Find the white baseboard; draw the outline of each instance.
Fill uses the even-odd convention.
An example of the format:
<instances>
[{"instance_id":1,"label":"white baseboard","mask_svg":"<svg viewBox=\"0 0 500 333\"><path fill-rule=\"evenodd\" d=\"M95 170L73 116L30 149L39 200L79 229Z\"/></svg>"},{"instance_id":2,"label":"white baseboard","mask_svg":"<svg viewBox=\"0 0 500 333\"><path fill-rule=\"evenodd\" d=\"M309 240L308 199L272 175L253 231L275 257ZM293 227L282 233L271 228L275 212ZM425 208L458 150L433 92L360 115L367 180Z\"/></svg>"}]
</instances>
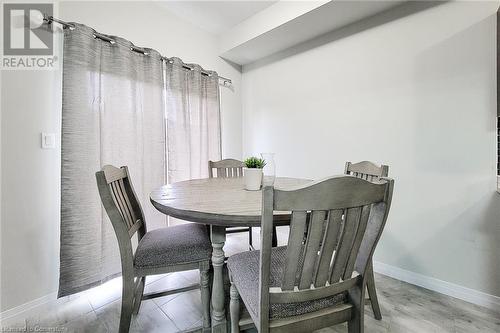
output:
<instances>
[{"instance_id":1,"label":"white baseboard","mask_svg":"<svg viewBox=\"0 0 500 333\"><path fill-rule=\"evenodd\" d=\"M381 274L415 285L453 297L478 305L498 311L500 311L500 297L492 295L479 291L430 277L383 263L375 261L373 263L374 271Z\"/></svg>"},{"instance_id":2,"label":"white baseboard","mask_svg":"<svg viewBox=\"0 0 500 333\"><path fill-rule=\"evenodd\" d=\"M55 292L39 298L20 305L10 309L4 311L0 313L0 320L2 321L20 314L31 309L57 299L57 293Z\"/></svg>"}]
</instances>

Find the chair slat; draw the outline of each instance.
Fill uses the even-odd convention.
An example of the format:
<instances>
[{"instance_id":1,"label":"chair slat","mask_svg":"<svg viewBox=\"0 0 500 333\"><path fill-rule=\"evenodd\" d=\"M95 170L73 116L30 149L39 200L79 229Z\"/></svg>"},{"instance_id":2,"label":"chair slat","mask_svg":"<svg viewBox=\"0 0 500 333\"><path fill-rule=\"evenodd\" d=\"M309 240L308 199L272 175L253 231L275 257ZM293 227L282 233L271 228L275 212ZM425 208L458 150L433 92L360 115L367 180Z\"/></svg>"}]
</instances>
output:
<instances>
[{"instance_id":1,"label":"chair slat","mask_svg":"<svg viewBox=\"0 0 500 333\"><path fill-rule=\"evenodd\" d=\"M225 178L225 168L217 168L217 177L220 178Z\"/></svg>"},{"instance_id":2,"label":"chair slat","mask_svg":"<svg viewBox=\"0 0 500 333\"><path fill-rule=\"evenodd\" d=\"M309 225L309 230L306 245L304 257L304 262L303 266L299 285L299 289L303 289L310 288L312 283L313 279L314 268L316 267L316 262L318 258L318 252L319 248L322 238L323 229L326 213L325 211L313 211Z\"/></svg>"},{"instance_id":3,"label":"chair slat","mask_svg":"<svg viewBox=\"0 0 500 333\"><path fill-rule=\"evenodd\" d=\"M337 251L335 255L334 260L332 271L330 279L330 284L338 282L342 276L343 276L348 259L356 233L359 221L361 211L361 207L356 207L347 209L347 213L345 214L345 218L343 232L341 238L337 247Z\"/></svg>"},{"instance_id":4,"label":"chair slat","mask_svg":"<svg viewBox=\"0 0 500 333\"><path fill-rule=\"evenodd\" d=\"M345 271L342 278L345 280L351 277L354 267L359 249L367 226L367 224L371 209L371 205L366 205L362 207L358 226L352 248L347 262Z\"/></svg>"},{"instance_id":5,"label":"chair slat","mask_svg":"<svg viewBox=\"0 0 500 333\"><path fill-rule=\"evenodd\" d=\"M128 224L129 222L129 228L130 228L135 224L136 220L131 206L130 203L127 192L126 193L123 183L123 179L122 182L118 181L118 187L122 196L124 208L129 219Z\"/></svg>"},{"instance_id":6,"label":"chair slat","mask_svg":"<svg viewBox=\"0 0 500 333\"><path fill-rule=\"evenodd\" d=\"M339 232L342 222L343 210L331 210L329 213L325 233L323 240L319 259L318 264L316 276L314 284L315 287L324 286L328 280L333 252L337 244L337 240Z\"/></svg>"},{"instance_id":7,"label":"chair slat","mask_svg":"<svg viewBox=\"0 0 500 333\"><path fill-rule=\"evenodd\" d=\"M113 200L114 204L116 207L119 213L123 220L125 219L122 212L120 207L120 203L118 202L118 198L115 192L115 188L113 185L113 183L110 183L108 184L111 195L111 197Z\"/></svg>"},{"instance_id":8,"label":"chair slat","mask_svg":"<svg viewBox=\"0 0 500 333\"><path fill-rule=\"evenodd\" d=\"M117 181L111 183L112 188L115 199L118 204L118 207L121 214L127 226L127 228L130 228L132 224L131 221L132 219L127 210L125 206L125 201L122 194L118 184Z\"/></svg>"},{"instance_id":9,"label":"chair slat","mask_svg":"<svg viewBox=\"0 0 500 333\"><path fill-rule=\"evenodd\" d=\"M120 181L121 180L117 181L117 186L120 197L121 195L122 204L124 211L124 213L127 219L127 223L129 228L131 228L135 222L135 219L134 219L130 210L130 206L127 203L128 197L127 199L127 194L123 186L123 181L121 184Z\"/></svg>"},{"instance_id":10,"label":"chair slat","mask_svg":"<svg viewBox=\"0 0 500 333\"><path fill-rule=\"evenodd\" d=\"M290 228L290 234L286 254L285 270L283 275L282 288L284 290L293 290L297 274L301 252L303 248L302 245L304 232L305 230L307 215L307 211L293 211Z\"/></svg>"},{"instance_id":11,"label":"chair slat","mask_svg":"<svg viewBox=\"0 0 500 333\"><path fill-rule=\"evenodd\" d=\"M138 219L138 218L135 213L130 200L129 199L128 193L127 193L125 188L124 179L120 179L118 182L123 195L125 200L126 207L131 217L132 225L135 224Z\"/></svg>"}]
</instances>

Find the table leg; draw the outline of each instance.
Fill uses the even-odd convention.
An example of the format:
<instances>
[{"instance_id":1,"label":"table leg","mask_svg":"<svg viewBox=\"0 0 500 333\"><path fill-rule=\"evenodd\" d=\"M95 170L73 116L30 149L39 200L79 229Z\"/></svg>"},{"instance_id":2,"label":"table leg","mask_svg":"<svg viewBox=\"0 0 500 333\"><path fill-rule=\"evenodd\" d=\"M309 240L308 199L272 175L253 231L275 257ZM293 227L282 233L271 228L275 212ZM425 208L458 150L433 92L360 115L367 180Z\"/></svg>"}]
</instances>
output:
<instances>
[{"instance_id":1,"label":"table leg","mask_svg":"<svg viewBox=\"0 0 500 333\"><path fill-rule=\"evenodd\" d=\"M213 272L212 305L212 332L220 332L225 333L227 330L227 324L225 314L224 276L224 264L225 256L223 248L226 238L226 231L225 227L215 226L211 226L211 240L213 249L212 258Z\"/></svg>"}]
</instances>

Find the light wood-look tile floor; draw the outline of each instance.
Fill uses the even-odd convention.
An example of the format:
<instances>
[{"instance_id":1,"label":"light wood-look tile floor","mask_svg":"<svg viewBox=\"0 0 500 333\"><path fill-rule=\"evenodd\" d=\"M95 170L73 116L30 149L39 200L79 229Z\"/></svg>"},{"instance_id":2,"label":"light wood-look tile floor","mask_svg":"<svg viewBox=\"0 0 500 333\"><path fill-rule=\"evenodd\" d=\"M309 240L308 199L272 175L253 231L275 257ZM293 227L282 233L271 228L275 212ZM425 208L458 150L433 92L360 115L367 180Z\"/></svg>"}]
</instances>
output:
<instances>
[{"instance_id":1,"label":"light wood-look tile floor","mask_svg":"<svg viewBox=\"0 0 500 333\"><path fill-rule=\"evenodd\" d=\"M382 309L383 320L379 321L375 320L369 304L365 309L365 331L369 333L388 332L412 333L445 332L467 333L476 332L500 332L500 313L387 277L375 274L379 298ZM91 333L108 332L118 332L120 308L121 282L119 278L91 290L50 302L19 315L0 321L0 332L14 332L25 331L72 332L87 332ZM199 291L189 292L146 301L142 303L139 314L133 318L130 332L170 332L189 331L201 326L201 304ZM198 280L197 270L154 277L147 280L146 292L178 287ZM246 242L245 235L231 235L225 248L228 254L244 250ZM319 333L347 332L345 324L317 331Z\"/></svg>"}]
</instances>

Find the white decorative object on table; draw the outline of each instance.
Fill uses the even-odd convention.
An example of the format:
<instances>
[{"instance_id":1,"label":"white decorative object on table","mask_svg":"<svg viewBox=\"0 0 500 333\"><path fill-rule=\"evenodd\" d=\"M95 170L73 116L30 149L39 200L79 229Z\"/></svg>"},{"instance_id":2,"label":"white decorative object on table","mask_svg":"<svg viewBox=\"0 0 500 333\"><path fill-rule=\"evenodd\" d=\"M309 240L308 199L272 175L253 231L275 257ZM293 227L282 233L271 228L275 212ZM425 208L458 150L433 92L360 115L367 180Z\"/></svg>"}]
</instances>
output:
<instances>
[{"instance_id":1,"label":"white decorative object on table","mask_svg":"<svg viewBox=\"0 0 500 333\"><path fill-rule=\"evenodd\" d=\"M260 190L262 181L262 178L263 174L262 169L254 168L244 168L245 189L248 190L255 191Z\"/></svg>"},{"instance_id":2,"label":"white decorative object on table","mask_svg":"<svg viewBox=\"0 0 500 333\"><path fill-rule=\"evenodd\" d=\"M262 182L263 174L263 169L266 164L266 160L251 156L244 161L245 169L244 167L245 190L255 191L260 190Z\"/></svg>"}]
</instances>

